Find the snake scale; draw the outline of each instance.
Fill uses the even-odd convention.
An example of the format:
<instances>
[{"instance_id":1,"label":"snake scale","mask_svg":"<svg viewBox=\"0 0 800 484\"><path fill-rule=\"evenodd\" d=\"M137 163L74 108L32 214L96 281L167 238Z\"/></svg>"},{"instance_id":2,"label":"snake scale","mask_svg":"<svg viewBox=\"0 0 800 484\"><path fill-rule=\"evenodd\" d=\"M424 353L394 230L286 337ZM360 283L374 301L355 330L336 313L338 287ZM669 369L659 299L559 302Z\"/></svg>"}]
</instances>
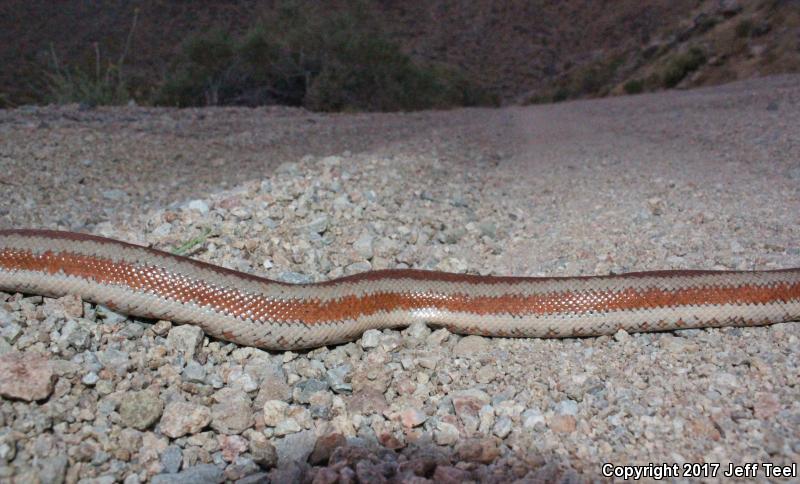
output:
<instances>
[{"instance_id":1,"label":"snake scale","mask_svg":"<svg viewBox=\"0 0 800 484\"><path fill-rule=\"evenodd\" d=\"M504 277L469 275L406 269L373 271L313 284L290 284L266 279L136 245L100 237L68 232L37 230L0 230L0 289L56 297L71 294L131 315L197 325L211 336L243 345L279 350L308 348L353 340L366 330L401 327L420 320L462 334L510 337L573 337L612 334L621 329L634 332L704 327L761 325L800 319L800 268L765 271L657 271L586 277Z\"/></svg>"}]
</instances>

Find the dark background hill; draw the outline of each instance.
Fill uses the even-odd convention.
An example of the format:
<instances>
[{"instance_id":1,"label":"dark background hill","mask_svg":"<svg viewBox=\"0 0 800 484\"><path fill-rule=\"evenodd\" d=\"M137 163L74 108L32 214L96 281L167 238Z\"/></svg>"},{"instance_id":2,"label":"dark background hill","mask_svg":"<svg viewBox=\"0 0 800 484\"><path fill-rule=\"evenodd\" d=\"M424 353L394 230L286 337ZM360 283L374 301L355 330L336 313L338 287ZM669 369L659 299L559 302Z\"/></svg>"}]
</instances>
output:
<instances>
[{"instance_id":1,"label":"dark background hill","mask_svg":"<svg viewBox=\"0 0 800 484\"><path fill-rule=\"evenodd\" d=\"M542 101L720 83L743 78L800 70L800 2L793 0L720 1L674 0L622 0L454 1L377 0L365 2L383 29L412 59L439 62L455 68L504 103ZM78 66L93 71L98 53L102 64L119 62L137 8L137 23L122 67L132 98L145 104L150 93L164 82L183 42L191 35L214 28L235 34L245 32L256 18L276 7L276 0L243 0L182 2L159 0L66 1L57 3L38 0L4 0L0 10L0 103L10 106L47 101L47 78L56 58L60 66ZM321 14L341 8L346 2L325 2Z\"/></svg>"}]
</instances>

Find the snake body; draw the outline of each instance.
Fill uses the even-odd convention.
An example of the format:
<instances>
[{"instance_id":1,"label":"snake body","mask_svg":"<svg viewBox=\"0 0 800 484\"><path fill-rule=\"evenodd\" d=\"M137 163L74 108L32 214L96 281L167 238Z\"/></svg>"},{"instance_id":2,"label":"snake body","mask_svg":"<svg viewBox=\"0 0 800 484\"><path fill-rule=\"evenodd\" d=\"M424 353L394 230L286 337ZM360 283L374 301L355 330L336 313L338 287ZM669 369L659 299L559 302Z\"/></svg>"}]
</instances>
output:
<instances>
[{"instance_id":1,"label":"snake body","mask_svg":"<svg viewBox=\"0 0 800 484\"><path fill-rule=\"evenodd\" d=\"M800 268L765 271L662 271L586 277L539 278L466 275L407 269L374 271L313 284L290 284L266 279L136 245L100 237L67 232L36 230L0 230L0 289L56 297L71 294L131 315L197 325L211 336L243 345L279 350L307 348L353 340L368 329L401 327L420 320L458 333L510 337L570 337L612 334L621 329L631 332L722 326L748 326L800 320Z\"/></svg>"}]
</instances>

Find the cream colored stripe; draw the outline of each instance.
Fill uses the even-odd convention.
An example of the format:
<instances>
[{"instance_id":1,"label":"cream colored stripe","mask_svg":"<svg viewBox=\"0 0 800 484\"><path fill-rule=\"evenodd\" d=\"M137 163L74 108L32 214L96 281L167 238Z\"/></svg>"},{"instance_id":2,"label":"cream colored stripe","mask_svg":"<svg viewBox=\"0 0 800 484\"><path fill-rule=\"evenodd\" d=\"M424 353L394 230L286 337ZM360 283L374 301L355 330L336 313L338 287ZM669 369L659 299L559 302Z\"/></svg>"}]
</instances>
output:
<instances>
[{"instance_id":1,"label":"cream colored stripe","mask_svg":"<svg viewBox=\"0 0 800 484\"><path fill-rule=\"evenodd\" d=\"M487 284L413 279L408 278L347 282L324 286L310 285L289 285L272 282L260 282L199 267L194 264L168 256L160 256L143 249L112 243L99 243L92 241L77 241L44 237L8 236L0 239L0 246L32 251L36 253L66 251L136 264L153 265L222 287L236 287L248 292L274 298L312 299L326 301L351 295L358 296L391 292L433 292L447 295L466 294L473 296L532 295L571 291L618 291L631 288L635 289L656 288L669 291L706 285L716 286L765 285L777 283L800 283L800 270L772 272L748 272L708 274L693 276L662 276L595 278L572 278L557 280L543 280L534 278L524 282Z\"/></svg>"},{"instance_id":2,"label":"cream colored stripe","mask_svg":"<svg viewBox=\"0 0 800 484\"><path fill-rule=\"evenodd\" d=\"M663 308L617 311L578 316L569 314L526 317L516 317L509 315L480 316L469 313L433 310L426 312L421 310L416 316L432 323L445 325L455 332L482 330L479 334L489 335L535 337L558 337L571 336L576 332L581 335L613 334L620 328L633 332L733 325L760 325L800 319L800 301L785 303L774 303L759 305L681 306ZM649 323L645 330L640 326L643 322Z\"/></svg>"},{"instance_id":3,"label":"cream colored stripe","mask_svg":"<svg viewBox=\"0 0 800 484\"><path fill-rule=\"evenodd\" d=\"M312 325L293 323L264 323L238 319L192 303L185 304L150 294L133 291L123 286L107 285L71 276L43 274L37 272L19 271L12 273L0 270L0 288L54 296L77 293L87 300L103 304L111 303L122 311L134 315L142 316L151 315L181 323L194 323L210 335L242 344L273 349L290 349L311 347L351 340L367 329L405 326L417 320L447 326L453 331L492 335L537 337L583 335L612 334L620 327L632 332L642 331L641 322L650 323L646 330L659 330L732 324L764 324L797 319L800 314L800 301L781 302L759 305L686 306L609 312L576 316L571 314L521 317L505 314L488 316L434 309L412 310L398 310L363 316L353 320ZM679 326L677 321L683 321L685 325Z\"/></svg>"}]
</instances>

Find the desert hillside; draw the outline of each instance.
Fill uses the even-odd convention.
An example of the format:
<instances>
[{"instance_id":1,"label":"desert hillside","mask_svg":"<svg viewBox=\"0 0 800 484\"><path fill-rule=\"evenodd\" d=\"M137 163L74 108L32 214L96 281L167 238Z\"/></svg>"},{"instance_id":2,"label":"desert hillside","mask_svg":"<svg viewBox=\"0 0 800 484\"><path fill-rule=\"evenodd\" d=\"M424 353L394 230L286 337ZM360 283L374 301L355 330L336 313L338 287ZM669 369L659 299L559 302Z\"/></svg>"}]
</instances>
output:
<instances>
[{"instance_id":1,"label":"desert hillside","mask_svg":"<svg viewBox=\"0 0 800 484\"><path fill-rule=\"evenodd\" d=\"M548 101L618 93L715 84L745 78L800 70L800 3L794 0L689 0L619 1L585 0L566 2L556 0L459 2L451 0L419 1L382 0L365 2L386 31L413 59L439 62L455 68L505 103ZM47 101L47 72L52 73L56 58L60 66L84 66L93 69L99 57L101 66L122 62L122 67L137 103L163 81L183 42L191 35L214 28L233 33L245 31L254 19L274 8L277 1L223 1L167 2L161 1L61 2L56 9L51 2L6 0L0 9L0 107ZM120 60L134 17L137 21L126 57ZM338 9L348 1L326 2L321 14Z\"/></svg>"}]
</instances>

